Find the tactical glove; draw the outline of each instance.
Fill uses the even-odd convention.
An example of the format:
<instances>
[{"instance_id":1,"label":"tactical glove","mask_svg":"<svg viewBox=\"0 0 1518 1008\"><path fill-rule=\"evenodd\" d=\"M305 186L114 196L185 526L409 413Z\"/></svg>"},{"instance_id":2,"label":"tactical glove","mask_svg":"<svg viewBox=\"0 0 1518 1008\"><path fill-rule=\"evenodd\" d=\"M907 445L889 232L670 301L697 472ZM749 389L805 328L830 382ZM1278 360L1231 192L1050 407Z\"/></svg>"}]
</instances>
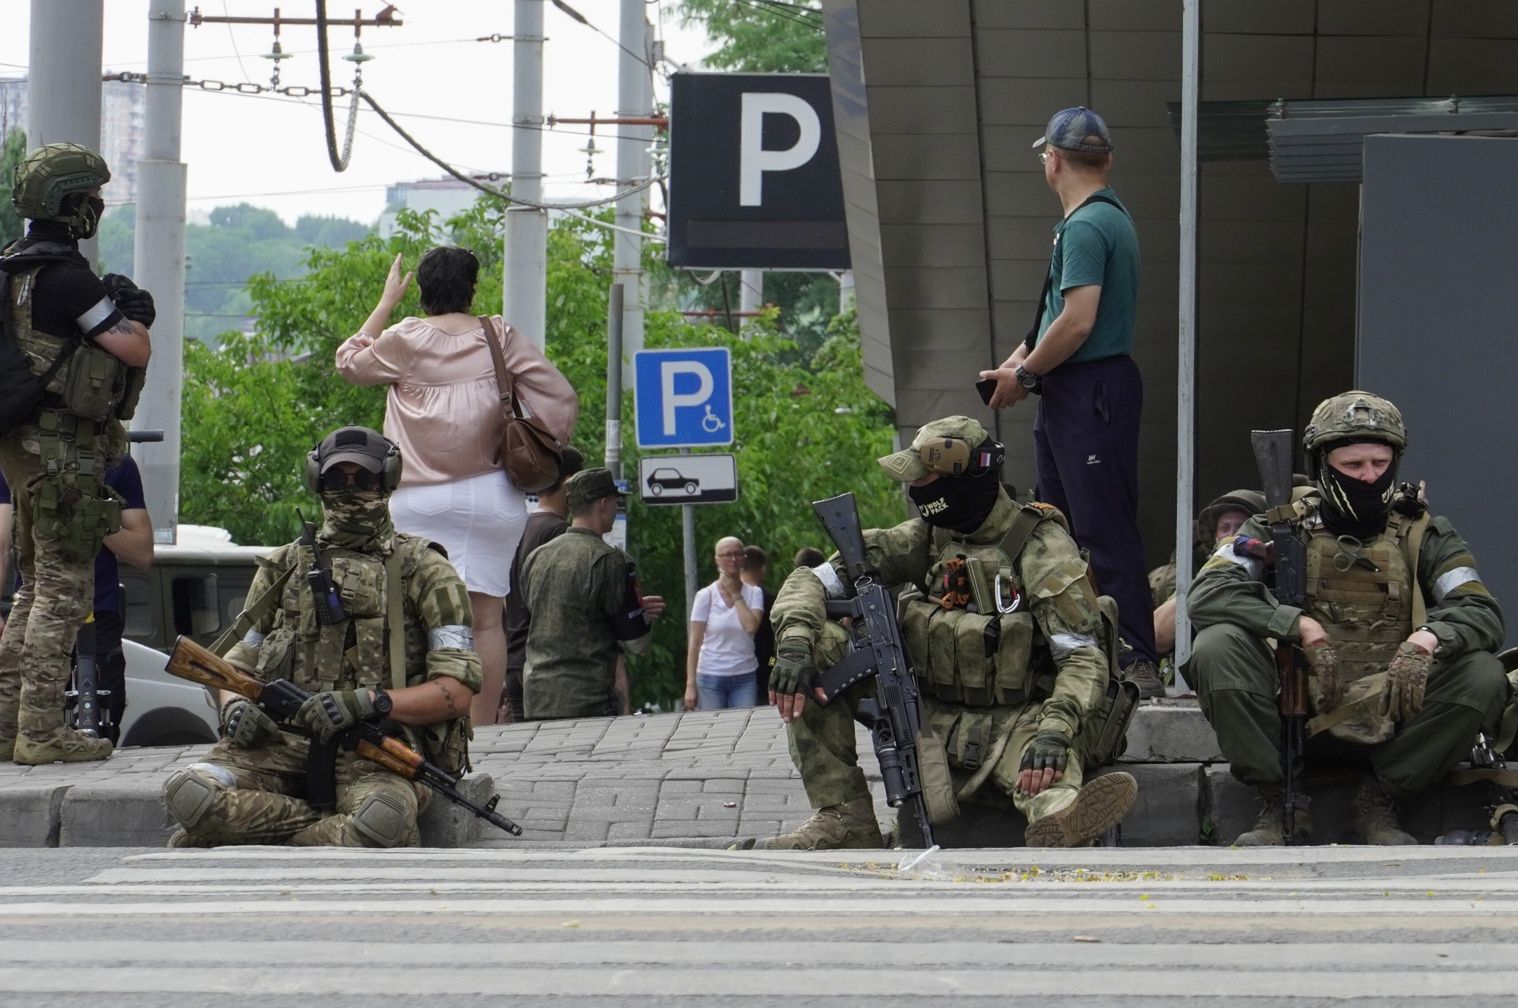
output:
<instances>
[{"instance_id":1,"label":"tactical glove","mask_svg":"<svg viewBox=\"0 0 1518 1008\"><path fill-rule=\"evenodd\" d=\"M257 705L245 699L237 699L226 705L222 712L224 735L232 746L243 748L256 748L266 744L278 736L279 730L277 724Z\"/></svg>"},{"instance_id":2,"label":"tactical glove","mask_svg":"<svg viewBox=\"0 0 1518 1008\"><path fill-rule=\"evenodd\" d=\"M1434 658L1415 644L1404 641L1398 648L1389 665L1381 696L1382 713L1394 722L1400 722L1417 714L1423 706L1428 674Z\"/></svg>"},{"instance_id":3,"label":"tactical glove","mask_svg":"<svg viewBox=\"0 0 1518 1008\"><path fill-rule=\"evenodd\" d=\"M117 309L128 319L139 323L150 329L156 318L156 310L153 297L149 292L138 287L128 278L120 274L108 274L101 278L108 294L116 305Z\"/></svg>"},{"instance_id":4,"label":"tactical glove","mask_svg":"<svg viewBox=\"0 0 1518 1008\"><path fill-rule=\"evenodd\" d=\"M815 683L815 668L811 646L802 639L789 638L778 643L769 680L769 689L778 695L793 694L811 694Z\"/></svg>"},{"instance_id":5,"label":"tactical glove","mask_svg":"<svg viewBox=\"0 0 1518 1008\"><path fill-rule=\"evenodd\" d=\"M1344 690L1343 683L1339 673L1339 663L1336 650L1331 641L1325 640L1316 644L1302 648L1305 659L1317 681L1320 708L1320 712L1330 711L1338 707L1343 700Z\"/></svg>"},{"instance_id":6,"label":"tactical glove","mask_svg":"<svg viewBox=\"0 0 1518 1008\"><path fill-rule=\"evenodd\" d=\"M337 734L375 716L373 701L367 689L326 691L314 694L305 700L295 714L293 721L309 730L314 738L324 743L329 741Z\"/></svg>"},{"instance_id":7,"label":"tactical glove","mask_svg":"<svg viewBox=\"0 0 1518 1008\"><path fill-rule=\"evenodd\" d=\"M1068 755L1072 740L1062 731L1040 730L1024 752L1018 770L1040 772L1046 770L1053 770L1062 774L1068 764Z\"/></svg>"}]
</instances>

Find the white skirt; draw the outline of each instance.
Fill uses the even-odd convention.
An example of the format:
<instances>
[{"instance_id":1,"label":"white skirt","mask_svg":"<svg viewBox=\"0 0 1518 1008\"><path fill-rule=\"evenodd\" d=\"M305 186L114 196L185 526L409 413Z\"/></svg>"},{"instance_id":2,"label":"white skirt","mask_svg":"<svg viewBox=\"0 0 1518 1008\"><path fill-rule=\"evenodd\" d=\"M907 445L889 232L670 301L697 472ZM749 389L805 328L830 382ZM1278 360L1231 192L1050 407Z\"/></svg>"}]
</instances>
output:
<instances>
[{"instance_id":1,"label":"white skirt","mask_svg":"<svg viewBox=\"0 0 1518 1008\"><path fill-rule=\"evenodd\" d=\"M442 544L455 568L469 591L502 598L509 594L511 565L527 519L526 498L510 481L503 471L497 470L447 483L398 487L390 499L390 512L397 531L428 538Z\"/></svg>"}]
</instances>

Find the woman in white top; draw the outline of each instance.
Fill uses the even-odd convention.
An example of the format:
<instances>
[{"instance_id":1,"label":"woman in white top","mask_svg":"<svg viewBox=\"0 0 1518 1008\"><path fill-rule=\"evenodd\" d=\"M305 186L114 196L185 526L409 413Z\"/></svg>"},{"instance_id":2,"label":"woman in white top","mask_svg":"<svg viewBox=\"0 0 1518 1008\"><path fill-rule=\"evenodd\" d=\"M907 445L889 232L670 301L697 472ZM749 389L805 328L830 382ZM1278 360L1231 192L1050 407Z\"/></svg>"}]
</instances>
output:
<instances>
[{"instance_id":1,"label":"woman in white top","mask_svg":"<svg viewBox=\"0 0 1518 1008\"><path fill-rule=\"evenodd\" d=\"M488 338L498 341L523 406L565 444L574 430L579 405L572 386L537 347L496 315L485 320L471 313L479 265L472 251L454 247L436 247L423 254L416 272L424 318L408 317L384 329L409 287L411 273L402 274L400 255L393 262L377 306L360 331L337 348L336 369L347 381L360 385L389 385L383 433L400 447L403 471L389 507L396 529L441 543L469 591L475 649L481 658L483 683L469 710L474 725L494 724L504 682L506 649L502 619L503 601L510 588L510 567L527 518L524 494L511 483L495 456L505 427Z\"/></svg>"},{"instance_id":2,"label":"woman in white top","mask_svg":"<svg viewBox=\"0 0 1518 1008\"><path fill-rule=\"evenodd\" d=\"M734 536L718 540L714 552L719 579L698 591L693 604L688 637L687 680L684 702L685 710L706 710L757 705L756 661L754 637L763 613L763 588L744 584L741 577L745 545Z\"/></svg>"}]
</instances>

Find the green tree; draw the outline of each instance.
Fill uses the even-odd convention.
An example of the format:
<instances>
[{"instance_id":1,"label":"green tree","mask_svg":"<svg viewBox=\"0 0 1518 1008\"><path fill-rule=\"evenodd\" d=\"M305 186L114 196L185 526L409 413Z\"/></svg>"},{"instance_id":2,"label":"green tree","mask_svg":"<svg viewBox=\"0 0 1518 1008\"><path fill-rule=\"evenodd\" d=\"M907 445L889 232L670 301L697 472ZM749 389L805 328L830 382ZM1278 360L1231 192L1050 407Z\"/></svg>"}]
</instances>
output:
<instances>
[{"instance_id":1,"label":"green tree","mask_svg":"<svg viewBox=\"0 0 1518 1008\"><path fill-rule=\"evenodd\" d=\"M716 51L707 55L702 62L713 69L747 72L822 72L826 70L826 49L821 13L815 1L754 0L748 3L737 3L732 0L680 0L676 9L683 27L703 27L708 36L719 44Z\"/></svg>"},{"instance_id":2,"label":"green tree","mask_svg":"<svg viewBox=\"0 0 1518 1008\"><path fill-rule=\"evenodd\" d=\"M18 128L8 131L0 148L0 246L23 235L24 221L15 211L11 201L15 173L27 152L25 132Z\"/></svg>"}]
</instances>

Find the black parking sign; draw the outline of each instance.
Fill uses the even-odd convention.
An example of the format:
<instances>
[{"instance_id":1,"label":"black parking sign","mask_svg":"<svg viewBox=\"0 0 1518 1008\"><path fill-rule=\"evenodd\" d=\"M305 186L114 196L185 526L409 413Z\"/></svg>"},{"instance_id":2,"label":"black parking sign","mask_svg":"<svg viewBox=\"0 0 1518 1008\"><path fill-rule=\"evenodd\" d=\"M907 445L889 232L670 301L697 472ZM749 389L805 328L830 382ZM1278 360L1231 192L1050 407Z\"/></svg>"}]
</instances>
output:
<instances>
[{"instance_id":1,"label":"black parking sign","mask_svg":"<svg viewBox=\"0 0 1518 1008\"><path fill-rule=\"evenodd\" d=\"M712 74L680 73L671 77L671 150L668 260L673 266L710 269L848 269L850 262L828 76L803 74Z\"/></svg>"}]
</instances>

